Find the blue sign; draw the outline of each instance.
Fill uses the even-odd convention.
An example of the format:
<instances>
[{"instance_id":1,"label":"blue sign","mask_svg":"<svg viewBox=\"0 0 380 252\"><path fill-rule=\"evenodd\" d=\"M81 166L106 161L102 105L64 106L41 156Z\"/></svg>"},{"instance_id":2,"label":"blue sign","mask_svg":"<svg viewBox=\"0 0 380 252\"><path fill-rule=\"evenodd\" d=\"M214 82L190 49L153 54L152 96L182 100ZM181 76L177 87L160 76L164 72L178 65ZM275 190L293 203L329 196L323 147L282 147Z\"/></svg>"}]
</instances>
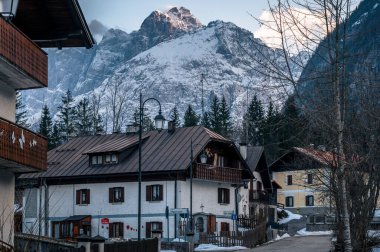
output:
<instances>
[{"instance_id":1,"label":"blue sign","mask_svg":"<svg viewBox=\"0 0 380 252\"><path fill-rule=\"evenodd\" d=\"M236 214L232 214L231 217L232 220L236 221L237 219L237 215Z\"/></svg>"}]
</instances>

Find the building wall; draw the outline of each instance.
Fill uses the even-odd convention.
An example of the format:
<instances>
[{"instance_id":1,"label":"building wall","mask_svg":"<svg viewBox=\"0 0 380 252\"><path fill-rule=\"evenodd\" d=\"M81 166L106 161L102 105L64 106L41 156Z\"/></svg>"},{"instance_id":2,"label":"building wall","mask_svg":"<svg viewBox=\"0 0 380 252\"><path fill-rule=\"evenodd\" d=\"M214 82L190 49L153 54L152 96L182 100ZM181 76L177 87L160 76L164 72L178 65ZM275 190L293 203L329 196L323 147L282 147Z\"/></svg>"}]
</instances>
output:
<instances>
[{"instance_id":1,"label":"building wall","mask_svg":"<svg viewBox=\"0 0 380 252\"><path fill-rule=\"evenodd\" d=\"M216 231L221 231L221 222L225 222L230 224L230 230L233 231L233 222L231 218L232 213L235 213L235 188L231 186L231 183L221 183L217 182L197 180L195 178L193 181L193 215L197 213L208 213L216 215ZM178 182L180 186L179 187L180 203L178 207L181 208L190 208L190 180ZM218 188L225 188L229 189L230 193L230 204L218 204ZM242 208L239 208L239 212L241 213Z\"/></svg>"},{"instance_id":2,"label":"building wall","mask_svg":"<svg viewBox=\"0 0 380 252\"><path fill-rule=\"evenodd\" d=\"M0 86L0 117L1 117L8 120L12 122L15 122L15 109L16 99L15 90L11 87L9 86L4 85Z\"/></svg>"},{"instance_id":3,"label":"building wall","mask_svg":"<svg viewBox=\"0 0 380 252\"><path fill-rule=\"evenodd\" d=\"M49 218L48 231L46 235L52 236L51 221L61 221L69 216L78 215L92 215L92 236L99 235L109 238L108 224L101 224L101 218L108 218L110 222L123 222L124 226L124 238L137 238L137 231L138 225L137 221L138 205L138 182L120 182L118 183L108 183L65 185L58 185L48 186L49 202ZM144 239L146 232L146 222L162 222L163 226L163 237L175 238L175 214L171 213L167 221L165 211L167 205L170 210L174 208L189 208L190 204L190 183L188 179L187 181L177 181L177 206L175 206L175 181L166 181L142 182L142 223L141 234ZM234 188L228 183L220 183L205 181L193 180L193 213L202 212L201 205L203 205L203 212L216 215L217 231L220 231L221 226L220 222L225 222L230 223L230 229L233 230L233 223L231 216L235 209L235 203ZM150 202L146 201L146 185L163 184L163 200L158 202ZM109 203L109 187L125 187L124 203ZM25 216L23 225L24 227L33 225L33 229L27 228L23 229L29 233L32 229L34 234L38 234L39 226L39 214L31 216ZM86 205L75 205L76 191L81 189L90 189L90 204ZM218 204L218 187L230 188L230 204ZM37 199L37 204L33 204L39 213L39 196L44 203L44 190L41 194L39 191L34 194L29 192L30 197ZM41 227L41 233L45 235L44 226L42 222ZM27 203L27 191L25 191L25 198L24 202ZM42 215L46 212L42 204ZM44 216L41 216L43 221Z\"/></svg>"},{"instance_id":4,"label":"building wall","mask_svg":"<svg viewBox=\"0 0 380 252\"><path fill-rule=\"evenodd\" d=\"M14 210L15 179L14 174L0 168L1 175L0 178L0 240L13 245L13 232L14 228L13 226L14 214Z\"/></svg>"},{"instance_id":5,"label":"building wall","mask_svg":"<svg viewBox=\"0 0 380 252\"><path fill-rule=\"evenodd\" d=\"M285 198L289 196L294 196L294 207L287 207L290 209L295 209L306 208L314 209L318 207L327 207L329 204L329 199L323 196L320 191L320 183L317 179L317 174L322 170L312 170L287 171L279 172L273 172L273 177L282 188L283 189L278 189L277 196L277 202L285 205L286 201ZM310 195L314 196L314 206L306 206L306 201L305 197ZM307 174L312 174L313 178L313 184L307 184ZM292 185L288 185L287 176L292 174Z\"/></svg>"}]
</instances>

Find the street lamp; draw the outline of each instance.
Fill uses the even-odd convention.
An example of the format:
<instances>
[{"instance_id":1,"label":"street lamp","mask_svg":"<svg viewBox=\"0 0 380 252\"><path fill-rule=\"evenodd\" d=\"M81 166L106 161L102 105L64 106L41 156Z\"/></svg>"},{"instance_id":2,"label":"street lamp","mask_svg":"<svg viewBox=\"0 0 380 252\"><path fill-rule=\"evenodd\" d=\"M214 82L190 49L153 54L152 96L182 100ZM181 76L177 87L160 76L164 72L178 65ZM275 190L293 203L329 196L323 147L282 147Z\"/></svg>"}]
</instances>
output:
<instances>
[{"instance_id":1,"label":"street lamp","mask_svg":"<svg viewBox=\"0 0 380 252\"><path fill-rule=\"evenodd\" d=\"M190 218L190 229L189 233L193 233L194 232L193 228L193 224L192 205L192 191L193 169L193 143L191 138L191 143L190 147L191 151L190 156L190 214L189 212ZM204 164L207 162L207 155L204 152L204 150L200 156L201 163ZM199 145L200 144L196 144L195 146Z\"/></svg>"},{"instance_id":2,"label":"street lamp","mask_svg":"<svg viewBox=\"0 0 380 252\"><path fill-rule=\"evenodd\" d=\"M141 158L142 144L142 132L143 116L143 112L144 106L147 101L153 100L157 102L159 106L159 114L154 118L155 122L155 126L158 131L162 130L165 119L162 115L161 106L160 102L157 99L153 98L149 98L144 101L142 101L142 95L140 91L140 95L139 126L139 156L138 177L138 241L142 240L141 239L141 187L142 175L141 164L142 156Z\"/></svg>"}]
</instances>

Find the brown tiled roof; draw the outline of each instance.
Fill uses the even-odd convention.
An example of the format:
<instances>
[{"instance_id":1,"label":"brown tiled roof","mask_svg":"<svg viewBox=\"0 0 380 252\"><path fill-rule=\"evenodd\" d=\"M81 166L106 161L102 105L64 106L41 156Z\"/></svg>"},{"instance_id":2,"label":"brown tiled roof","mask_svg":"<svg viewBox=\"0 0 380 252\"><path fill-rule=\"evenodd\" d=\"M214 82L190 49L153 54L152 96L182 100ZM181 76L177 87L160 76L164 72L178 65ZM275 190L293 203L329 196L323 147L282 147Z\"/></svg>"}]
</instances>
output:
<instances>
[{"instance_id":1,"label":"brown tiled roof","mask_svg":"<svg viewBox=\"0 0 380 252\"><path fill-rule=\"evenodd\" d=\"M21 178L32 178L38 176L48 178L78 177L87 176L110 175L137 173L138 169L138 155L137 146L121 163L96 166L90 166L88 155L82 155L85 153L93 153L99 151L112 151L111 143L115 143L115 150L121 150L135 143L138 138L137 134L112 134L108 135L102 135L79 137L72 139L66 143L48 152L48 171L38 174L26 174L21 176ZM160 132L156 131L143 132L144 141L142 145L142 171L151 173L154 172L165 172L186 170L189 166L190 162L190 141L193 140L193 153L194 157L198 156L206 145L210 142L214 142L227 143L230 147L233 142L201 126L195 126L195 127L179 128L170 134L166 129ZM233 150L237 151L235 146Z\"/></svg>"}]
</instances>

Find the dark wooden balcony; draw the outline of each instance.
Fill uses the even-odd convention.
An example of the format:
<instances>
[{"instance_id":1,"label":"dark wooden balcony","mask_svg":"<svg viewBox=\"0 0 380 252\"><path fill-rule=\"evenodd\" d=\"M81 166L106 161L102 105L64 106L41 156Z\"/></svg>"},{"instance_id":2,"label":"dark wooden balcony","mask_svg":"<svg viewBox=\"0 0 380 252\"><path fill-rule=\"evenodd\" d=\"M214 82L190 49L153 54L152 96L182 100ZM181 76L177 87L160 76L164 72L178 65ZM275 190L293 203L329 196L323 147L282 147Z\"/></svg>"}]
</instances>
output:
<instances>
[{"instance_id":1,"label":"dark wooden balcony","mask_svg":"<svg viewBox=\"0 0 380 252\"><path fill-rule=\"evenodd\" d=\"M221 182L226 182L230 183L239 184L242 182L242 170L237 168L221 167L216 167L211 165L205 164L194 164L193 167L193 178L212 181Z\"/></svg>"},{"instance_id":2,"label":"dark wooden balcony","mask_svg":"<svg viewBox=\"0 0 380 252\"><path fill-rule=\"evenodd\" d=\"M28 172L45 171L47 168L47 139L25 128L1 118L0 119L0 169L4 168L17 173Z\"/></svg>"},{"instance_id":3,"label":"dark wooden balcony","mask_svg":"<svg viewBox=\"0 0 380 252\"><path fill-rule=\"evenodd\" d=\"M48 83L48 64L47 55L41 48L15 27L12 23L8 22L0 16L0 83L5 83L12 86L16 89L25 89L47 87Z\"/></svg>"}]
</instances>

